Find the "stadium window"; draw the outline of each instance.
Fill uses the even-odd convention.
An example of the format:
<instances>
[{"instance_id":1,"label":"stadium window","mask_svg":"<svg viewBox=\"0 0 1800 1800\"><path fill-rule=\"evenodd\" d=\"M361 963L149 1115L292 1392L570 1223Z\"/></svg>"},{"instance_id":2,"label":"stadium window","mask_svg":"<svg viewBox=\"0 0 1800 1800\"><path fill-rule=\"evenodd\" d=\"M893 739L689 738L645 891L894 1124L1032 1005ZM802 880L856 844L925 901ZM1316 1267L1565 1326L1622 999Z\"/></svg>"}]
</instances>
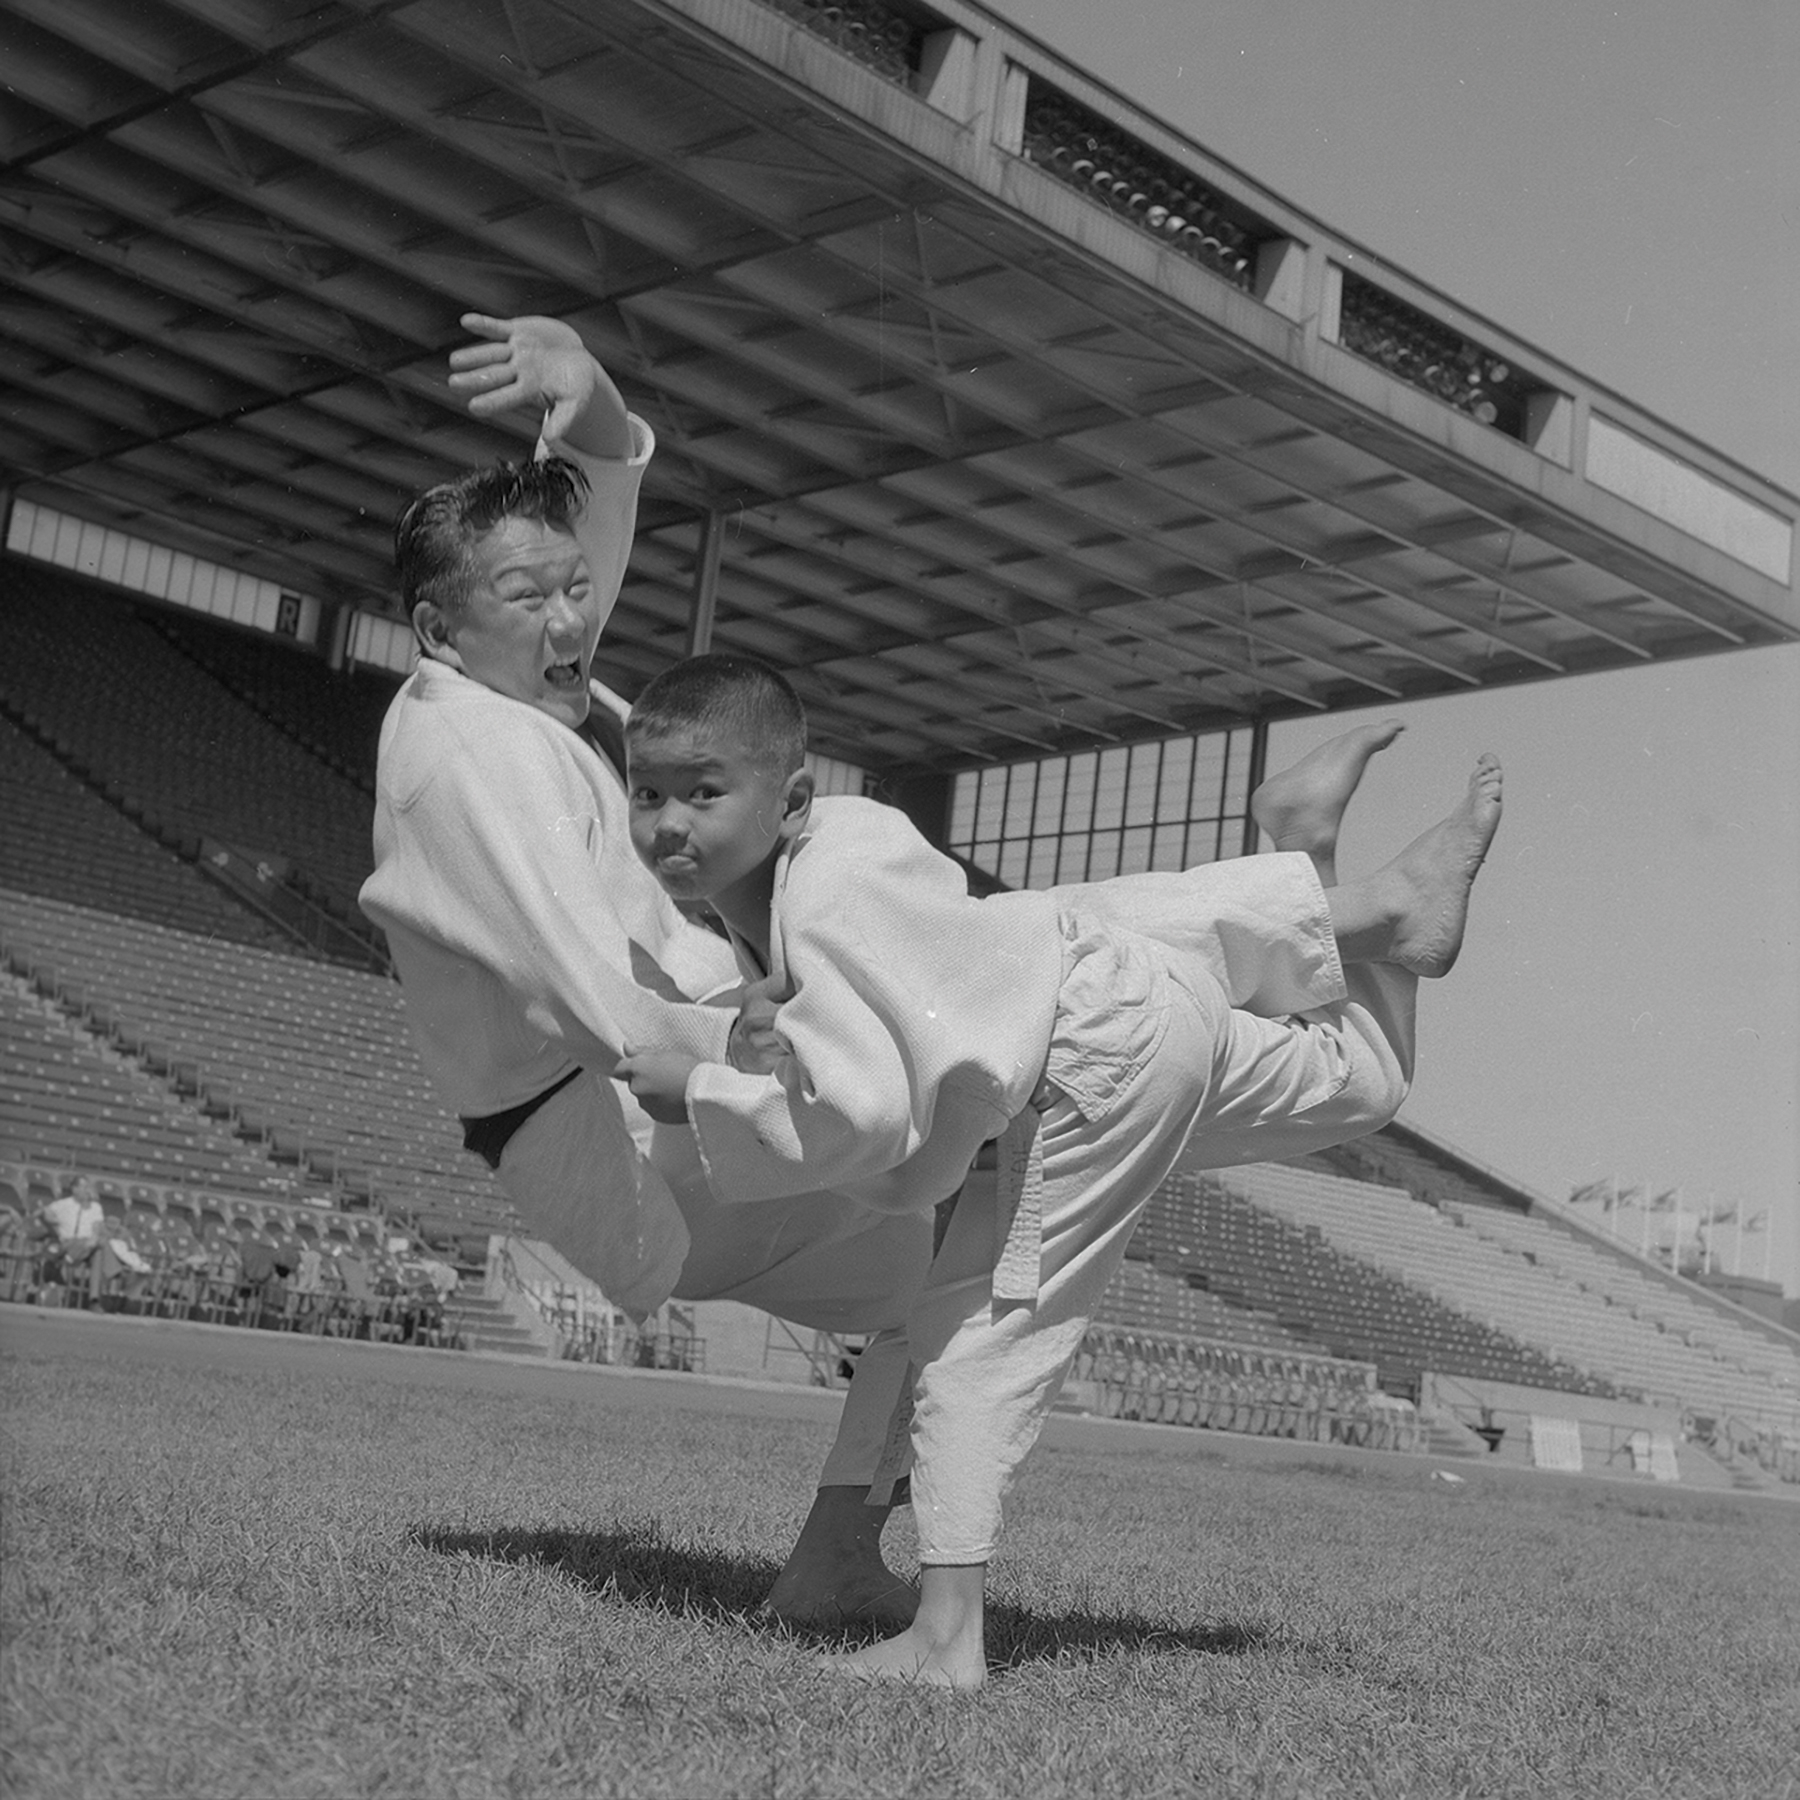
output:
<instances>
[{"instance_id":1,"label":"stadium window","mask_svg":"<svg viewBox=\"0 0 1800 1800\"><path fill-rule=\"evenodd\" d=\"M1131 827L1147 826L1156 820L1160 772L1161 744L1139 744L1129 751L1122 823Z\"/></svg>"},{"instance_id":2,"label":"stadium window","mask_svg":"<svg viewBox=\"0 0 1800 1800\"><path fill-rule=\"evenodd\" d=\"M816 792L823 796L843 795L862 796L868 791L867 772L860 766L808 751L805 760L806 766L815 778Z\"/></svg>"},{"instance_id":3,"label":"stadium window","mask_svg":"<svg viewBox=\"0 0 1800 1800\"><path fill-rule=\"evenodd\" d=\"M1062 830L1066 833L1086 834L1092 831L1094 820L1094 799L1097 770L1097 757L1091 752L1072 757L1067 766Z\"/></svg>"},{"instance_id":4,"label":"stadium window","mask_svg":"<svg viewBox=\"0 0 1800 1800\"><path fill-rule=\"evenodd\" d=\"M1181 738L966 772L953 780L948 841L952 850L1008 885L1038 888L1151 870L1174 870L1239 852L1246 826L1250 731L1239 729L1195 738Z\"/></svg>"},{"instance_id":5,"label":"stadium window","mask_svg":"<svg viewBox=\"0 0 1800 1800\"><path fill-rule=\"evenodd\" d=\"M1040 765L1036 787L1036 800L1030 834L1035 838L1052 834L1060 829L1067 783L1067 765L1060 761Z\"/></svg>"},{"instance_id":6,"label":"stadium window","mask_svg":"<svg viewBox=\"0 0 1800 1800\"><path fill-rule=\"evenodd\" d=\"M1088 838L1085 834L1077 837L1068 837L1056 841L1057 863L1053 884L1080 882L1086 878Z\"/></svg>"}]
</instances>

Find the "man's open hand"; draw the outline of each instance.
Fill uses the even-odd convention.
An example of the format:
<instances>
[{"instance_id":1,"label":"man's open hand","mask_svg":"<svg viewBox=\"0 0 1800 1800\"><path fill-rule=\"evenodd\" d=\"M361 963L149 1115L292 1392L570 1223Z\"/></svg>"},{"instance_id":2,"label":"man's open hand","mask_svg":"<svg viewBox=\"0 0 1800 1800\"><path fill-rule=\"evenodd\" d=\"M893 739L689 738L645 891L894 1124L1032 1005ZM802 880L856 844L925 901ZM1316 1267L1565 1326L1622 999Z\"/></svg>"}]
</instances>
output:
<instances>
[{"instance_id":1,"label":"man's open hand","mask_svg":"<svg viewBox=\"0 0 1800 1800\"><path fill-rule=\"evenodd\" d=\"M574 328L555 318L533 314L507 320L469 312L459 322L479 341L456 349L450 357L452 391L467 397L468 410L477 417L491 417L515 408L544 408L543 436L598 455L624 456L630 454L631 438L624 407L612 384Z\"/></svg>"}]
</instances>

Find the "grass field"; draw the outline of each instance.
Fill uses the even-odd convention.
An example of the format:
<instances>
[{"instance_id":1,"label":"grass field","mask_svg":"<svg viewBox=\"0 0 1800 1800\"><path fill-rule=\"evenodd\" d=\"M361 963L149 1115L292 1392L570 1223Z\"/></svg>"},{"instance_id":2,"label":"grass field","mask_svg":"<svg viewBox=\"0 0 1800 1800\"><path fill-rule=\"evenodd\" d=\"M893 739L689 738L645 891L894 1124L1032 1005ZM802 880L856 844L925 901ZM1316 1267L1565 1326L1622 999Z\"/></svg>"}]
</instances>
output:
<instances>
[{"instance_id":1,"label":"grass field","mask_svg":"<svg viewBox=\"0 0 1800 1800\"><path fill-rule=\"evenodd\" d=\"M1021 1481L995 1580L994 1679L981 1695L849 1684L812 1669L816 1646L750 1617L797 1525L830 1430L822 1398L492 1361L6 1309L2 1607L4 1791L16 1797L335 1796L1286 1796L1671 1796L1763 1800L1800 1795L1800 1506L1549 1477L1436 1482L1425 1459L1303 1456L1280 1463L1198 1434L1087 1431L1081 1447L1046 1445Z\"/></svg>"}]
</instances>

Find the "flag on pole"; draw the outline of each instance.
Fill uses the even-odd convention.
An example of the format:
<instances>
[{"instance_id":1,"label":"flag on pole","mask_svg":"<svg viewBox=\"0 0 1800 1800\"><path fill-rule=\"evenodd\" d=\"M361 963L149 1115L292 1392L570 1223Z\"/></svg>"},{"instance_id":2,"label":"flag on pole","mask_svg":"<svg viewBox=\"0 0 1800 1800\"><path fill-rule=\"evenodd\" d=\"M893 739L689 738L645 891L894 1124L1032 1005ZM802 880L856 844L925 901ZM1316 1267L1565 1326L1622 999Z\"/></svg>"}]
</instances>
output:
<instances>
[{"instance_id":1,"label":"flag on pole","mask_svg":"<svg viewBox=\"0 0 1800 1800\"><path fill-rule=\"evenodd\" d=\"M1765 1230L1767 1226L1768 1214L1766 1210L1747 1217L1744 1221L1741 1228L1745 1234L1754 1234Z\"/></svg>"},{"instance_id":2,"label":"flag on pole","mask_svg":"<svg viewBox=\"0 0 1800 1800\"><path fill-rule=\"evenodd\" d=\"M1647 1203L1649 1211L1658 1213L1675 1210L1679 1191L1676 1187L1655 1195Z\"/></svg>"},{"instance_id":3,"label":"flag on pole","mask_svg":"<svg viewBox=\"0 0 1800 1800\"><path fill-rule=\"evenodd\" d=\"M1579 1206L1591 1200L1599 1199L1607 1193L1609 1185L1607 1180L1603 1179L1586 1183L1572 1189L1566 1203L1572 1206Z\"/></svg>"}]
</instances>

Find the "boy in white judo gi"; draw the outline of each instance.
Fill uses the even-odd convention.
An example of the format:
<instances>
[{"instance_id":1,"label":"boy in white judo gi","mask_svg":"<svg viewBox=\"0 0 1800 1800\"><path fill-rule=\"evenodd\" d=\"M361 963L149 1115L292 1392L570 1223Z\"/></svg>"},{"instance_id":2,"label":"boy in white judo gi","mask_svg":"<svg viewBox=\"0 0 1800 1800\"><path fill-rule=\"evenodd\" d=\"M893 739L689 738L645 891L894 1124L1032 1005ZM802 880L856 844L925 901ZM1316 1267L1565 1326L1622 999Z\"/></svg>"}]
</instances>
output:
<instances>
[{"instance_id":1,"label":"boy in white judo gi","mask_svg":"<svg viewBox=\"0 0 1800 1800\"><path fill-rule=\"evenodd\" d=\"M653 1119L691 1125L713 1194L725 1205L823 1188L881 1210L930 1215L986 1145L997 1144L997 1181L964 1189L906 1328L914 1372L912 1496L923 1568L919 1612L903 1634L836 1661L851 1670L971 1687L984 1681L983 1580L1000 1535L1002 1496L1033 1441L1143 1209L1192 1133L1213 1162L1277 1156L1371 1128L1332 1129L1333 1111L1365 1065L1370 1022L1338 1011L1272 1020L1234 1009L1208 958L1184 950L1193 923L1167 907L1168 942L1126 928L1122 916L1153 924L1164 883L1135 877L1093 888L969 898L961 868L931 847L899 811L857 798L813 799L800 703L782 677L752 659L712 655L675 666L638 697L627 727L632 842L675 900L708 902L729 929L746 975L764 978L780 1004L759 1054L734 1067L679 1048L634 1049L616 1068ZM1457 811L1375 876L1328 895L1339 947L1395 969L1409 1038L1411 976L1444 972L1460 947L1470 887L1500 816L1500 768L1483 757Z\"/></svg>"}]
</instances>

